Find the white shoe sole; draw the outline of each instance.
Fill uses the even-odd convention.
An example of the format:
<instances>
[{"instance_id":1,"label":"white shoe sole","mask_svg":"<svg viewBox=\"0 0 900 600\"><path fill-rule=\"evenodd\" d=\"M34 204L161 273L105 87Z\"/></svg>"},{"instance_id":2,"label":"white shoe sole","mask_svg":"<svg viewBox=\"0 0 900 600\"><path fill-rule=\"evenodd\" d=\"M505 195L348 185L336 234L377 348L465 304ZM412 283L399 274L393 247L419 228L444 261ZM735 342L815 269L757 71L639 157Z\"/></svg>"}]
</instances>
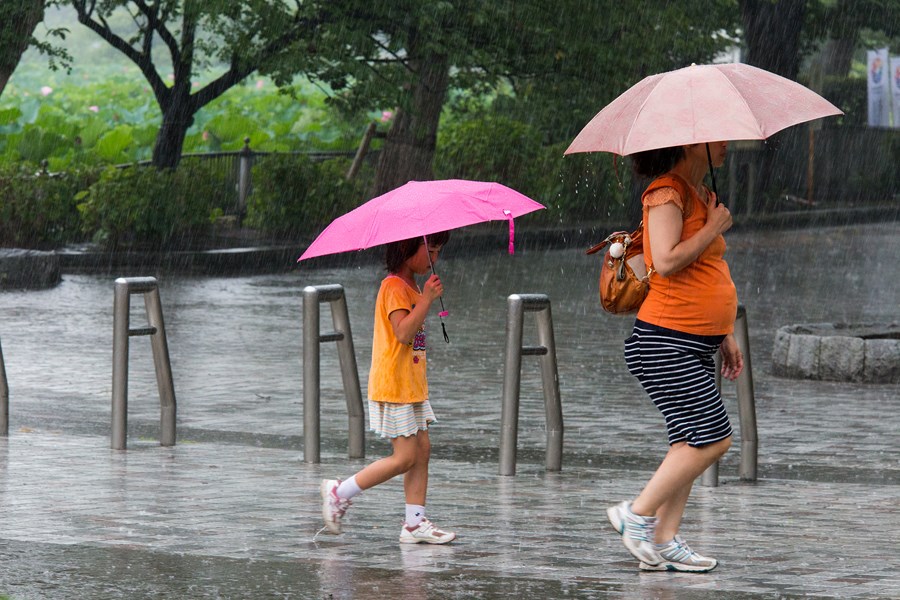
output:
<instances>
[{"instance_id":1,"label":"white shoe sole","mask_svg":"<svg viewBox=\"0 0 900 600\"><path fill-rule=\"evenodd\" d=\"M689 565L681 563L676 563L664 561L656 565L651 565L642 561L638 567L644 571L659 571L682 572L686 572L703 573L711 571L717 567L717 562L710 566Z\"/></svg>"}]
</instances>

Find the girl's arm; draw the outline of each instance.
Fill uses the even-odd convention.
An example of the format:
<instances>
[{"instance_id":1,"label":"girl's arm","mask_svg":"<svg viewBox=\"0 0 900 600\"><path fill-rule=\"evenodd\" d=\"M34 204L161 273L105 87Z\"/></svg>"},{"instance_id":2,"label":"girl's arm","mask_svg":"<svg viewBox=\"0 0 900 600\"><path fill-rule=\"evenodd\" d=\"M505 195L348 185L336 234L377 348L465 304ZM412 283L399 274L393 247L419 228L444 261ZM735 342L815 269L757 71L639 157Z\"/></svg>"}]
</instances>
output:
<instances>
[{"instance_id":1,"label":"girl's arm","mask_svg":"<svg viewBox=\"0 0 900 600\"><path fill-rule=\"evenodd\" d=\"M716 205L716 195L710 192L707 199L707 222L699 232L687 240L681 241L683 222L682 211L672 202L650 207L648 229L654 270L664 277L678 272L694 262L716 237L729 229L732 223L730 212L724 205Z\"/></svg>"},{"instance_id":2,"label":"girl's arm","mask_svg":"<svg viewBox=\"0 0 900 600\"><path fill-rule=\"evenodd\" d=\"M425 284L421 299L411 311L402 309L391 312L389 318L395 336L400 344L408 344L413 341L416 334L423 324L433 302L442 295L443 291L442 285L437 275L433 274Z\"/></svg>"}]
</instances>

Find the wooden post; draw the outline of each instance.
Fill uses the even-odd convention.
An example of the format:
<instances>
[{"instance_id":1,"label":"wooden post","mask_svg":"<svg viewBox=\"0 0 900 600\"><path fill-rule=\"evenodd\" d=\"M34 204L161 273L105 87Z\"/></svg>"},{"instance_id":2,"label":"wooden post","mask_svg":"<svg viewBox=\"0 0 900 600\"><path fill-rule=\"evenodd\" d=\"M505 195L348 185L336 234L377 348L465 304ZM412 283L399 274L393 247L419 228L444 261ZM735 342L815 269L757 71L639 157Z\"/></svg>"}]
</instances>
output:
<instances>
[{"instance_id":1,"label":"wooden post","mask_svg":"<svg viewBox=\"0 0 900 600\"><path fill-rule=\"evenodd\" d=\"M349 181L353 179L357 174L368 151L371 140L375 134L377 125L374 121L369 123L350 168L346 176L346 180Z\"/></svg>"}]
</instances>

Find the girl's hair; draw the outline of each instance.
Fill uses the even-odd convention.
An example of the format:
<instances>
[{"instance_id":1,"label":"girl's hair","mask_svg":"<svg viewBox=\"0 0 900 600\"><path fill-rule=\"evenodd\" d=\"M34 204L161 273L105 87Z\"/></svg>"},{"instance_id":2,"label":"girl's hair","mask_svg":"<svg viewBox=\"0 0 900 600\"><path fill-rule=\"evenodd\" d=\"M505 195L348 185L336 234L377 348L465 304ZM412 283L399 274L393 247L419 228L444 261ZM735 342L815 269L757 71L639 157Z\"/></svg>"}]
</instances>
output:
<instances>
[{"instance_id":1,"label":"girl's hair","mask_svg":"<svg viewBox=\"0 0 900 600\"><path fill-rule=\"evenodd\" d=\"M675 146L666 148L650 150L635 153L630 155L633 171L637 174L644 177L654 178L667 172L673 168L677 162L686 156L683 146Z\"/></svg>"},{"instance_id":2,"label":"girl's hair","mask_svg":"<svg viewBox=\"0 0 900 600\"><path fill-rule=\"evenodd\" d=\"M424 242L423 236L417 237L387 244L385 252L385 267L388 272L393 273L399 271L403 264L418 251L418 249ZM451 236L449 230L426 235L429 248L441 246L445 245Z\"/></svg>"}]
</instances>

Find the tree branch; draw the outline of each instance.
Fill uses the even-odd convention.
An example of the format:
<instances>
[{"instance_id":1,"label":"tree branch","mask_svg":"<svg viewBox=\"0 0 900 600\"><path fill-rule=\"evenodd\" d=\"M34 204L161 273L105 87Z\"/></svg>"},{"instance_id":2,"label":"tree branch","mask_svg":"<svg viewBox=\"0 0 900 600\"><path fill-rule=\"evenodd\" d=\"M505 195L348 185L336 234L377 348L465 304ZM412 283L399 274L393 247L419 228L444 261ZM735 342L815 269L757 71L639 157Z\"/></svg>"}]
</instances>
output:
<instances>
[{"instance_id":1,"label":"tree branch","mask_svg":"<svg viewBox=\"0 0 900 600\"><path fill-rule=\"evenodd\" d=\"M149 53L139 52L124 40L113 32L103 17L98 17L99 21L95 21L92 17L96 2L92 0L89 8L86 0L73 0L72 4L76 11L79 22L93 31L113 47L121 52L141 70L151 87L161 107L167 102L169 94L168 89L156 70Z\"/></svg>"}]
</instances>

